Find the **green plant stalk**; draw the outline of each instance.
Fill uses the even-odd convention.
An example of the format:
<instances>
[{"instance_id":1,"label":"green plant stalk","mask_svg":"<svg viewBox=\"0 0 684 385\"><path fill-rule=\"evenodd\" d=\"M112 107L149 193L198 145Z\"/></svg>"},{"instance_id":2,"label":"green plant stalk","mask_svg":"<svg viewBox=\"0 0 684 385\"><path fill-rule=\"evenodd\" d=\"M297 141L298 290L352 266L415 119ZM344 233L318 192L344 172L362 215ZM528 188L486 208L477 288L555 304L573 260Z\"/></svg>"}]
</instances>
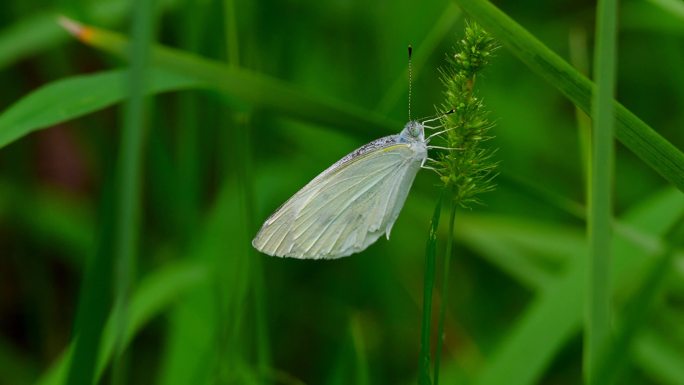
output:
<instances>
[{"instance_id":1,"label":"green plant stalk","mask_svg":"<svg viewBox=\"0 0 684 385\"><path fill-rule=\"evenodd\" d=\"M366 345L364 341L362 322L362 318L356 314L350 321L350 332L353 345L353 349L355 353L355 384L360 385L370 385L369 375L368 360L366 352Z\"/></svg>"},{"instance_id":2,"label":"green plant stalk","mask_svg":"<svg viewBox=\"0 0 684 385\"><path fill-rule=\"evenodd\" d=\"M587 113L591 113L591 98L595 88L594 84L522 27L488 1L478 0L453 0L466 12L531 69L555 87L573 103ZM617 139L659 174L682 191L684 191L684 154L659 134L618 102L613 101L616 122L614 134Z\"/></svg>"},{"instance_id":3,"label":"green plant stalk","mask_svg":"<svg viewBox=\"0 0 684 385\"><path fill-rule=\"evenodd\" d=\"M584 363L584 374L589 385L599 385L595 377L595 369L597 362L610 340L610 291L611 279L610 268L612 233L611 229L612 217L612 193L614 152L613 133L614 115L613 97L615 85L615 70L617 23L617 0L600 0L597 7L596 38L594 61L594 72L597 84L592 102L593 129L592 136L592 166L590 175L589 194L588 236L589 242L589 260L587 272L585 334Z\"/></svg>"},{"instance_id":4,"label":"green plant stalk","mask_svg":"<svg viewBox=\"0 0 684 385\"><path fill-rule=\"evenodd\" d=\"M66 362L58 374L70 385L91 385L94 381L97 362L95 353L101 349L101 340L104 327L111 304L111 293L113 282L111 271L113 256L112 252L114 219L113 206L109 204L112 200L111 194L107 189L112 183L105 183L104 194L100 209L100 236L95 254L88 258L83 278L79 292L79 298L75 320L74 331L71 339L70 354L71 360Z\"/></svg>"},{"instance_id":5,"label":"green plant stalk","mask_svg":"<svg viewBox=\"0 0 684 385\"><path fill-rule=\"evenodd\" d=\"M426 250L424 277L423 302L423 309L421 329L421 345L419 357L419 368L418 385L431 385L430 372L430 340L431 332L432 296L435 278L435 267L437 238L442 202L446 193L443 192L437 202L431 221Z\"/></svg>"},{"instance_id":6,"label":"green plant stalk","mask_svg":"<svg viewBox=\"0 0 684 385\"><path fill-rule=\"evenodd\" d=\"M197 92L185 92L178 95L178 119L174 121L177 137L175 145L177 161L178 180L182 181L176 188L178 213L180 234L179 238L186 242L196 228L200 213L200 199L203 195L201 189L202 185L200 170L204 169L200 163L200 134L201 130L200 109L201 104ZM182 47L189 51L194 52L200 50L200 43L205 37L206 7L194 7L183 14L180 25L183 31L180 37Z\"/></svg>"},{"instance_id":7,"label":"green plant stalk","mask_svg":"<svg viewBox=\"0 0 684 385\"><path fill-rule=\"evenodd\" d=\"M474 92L474 87L477 75L489 62L497 46L496 41L476 23L466 23L464 36L457 43L453 54L448 57L448 67L441 69L441 79L445 87L443 109L450 112L443 115L440 119L442 133L439 138L445 143L446 151L438 154L434 162L436 171L444 185L445 194L449 196L449 218L446 251L444 258L441 298L438 322L438 335L433 378L435 385L439 383L440 364L443 346L451 255L453 246L456 206L467 207L480 202L478 195L493 190L496 164L492 159L494 149L483 147L482 143L492 137L488 133L493 124L488 121L484 105Z\"/></svg>"},{"instance_id":8,"label":"green plant stalk","mask_svg":"<svg viewBox=\"0 0 684 385\"><path fill-rule=\"evenodd\" d=\"M271 357L267 319L268 319L264 278L262 263L262 256L256 254L251 246L251 240L256 231L254 220L256 211L253 197L255 197L253 173L251 169L251 147L250 132L247 128L247 123L243 122L237 125L242 128L236 134L236 142L238 158L237 174L240 204L242 208L241 212L245 225L245 231L241 240L246 247L244 256L251 267L249 270L251 274L254 299L255 324L257 356L257 367L260 375L264 376L271 371Z\"/></svg>"},{"instance_id":9,"label":"green plant stalk","mask_svg":"<svg viewBox=\"0 0 684 385\"><path fill-rule=\"evenodd\" d=\"M575 116L578 130L579 148L579 152L582 163L583 180L585 189L585 197L588 198L588 191L591 160L591 118L579 108L575 105ZM585 29L578 27L572 29L569 34L569 52L571 64L581 73L586 76L589 71L589 57L587 45L587 38ZM582 214L586 217L586 211Z\"/></svg>"},{"instance_id":10,"label":"green plant stalk","mask_svg":"<svg viewBox=\"0 0 684 385\"><path fill-rule=\"evenodd\" d=\"M453 199L449 199L449 213L448 232L446 242L446 251L445 251L442 276L441 296L437 334L437 346L435 354L434 375L434 385L438 385L439 383L440 364L445 334L444 333L444 328L446 315L449 273L450 269L450 263L454 239L453 235L456 210L457 206Z\"/></svg>"},{"instance_id":11,"label":"green plant stalk","mask_svg":"<svg viewBox=\"0 0 684 385\"><path fill-rule=\"evenodd\" d=\"M139 234L141 212L141 182L146 109L143 85L146 81L148 72L148 56L153 36L153 0L139 2L135 8L133 16L133 34L135 43L130 48L131 68L129 81L130 98L125 108L124 126L121 132L121 144L117 174L117 206L114 250L116 283L114 309L119 316L115 324L116 331L115 350L112 373L112 384L125 384L125 365L124 358L126 326L128 322L128 309L135 266Z\"/></svg>"},{"instance_id":12,"label":"green plant stalk","mask_svg":"<svg viewBox=\"0 0 684 385\"><path fill-rule=\"evenodd\" d=\"M251 136L251 130L248 131L249 115L232 113L229 119L235 122L238 128L234 134L234 152L237 156L235 163L236 167L240 206L245 230L242 242L247 245L251 245L251 239L256 230L254 220L256 210L254 200L254 181L252 169ZM251 274L254 299L255 329L257 369L263 381L268 381L266 375L271 372L271 355L268 328L266 298L261 255L256 255L252 247L247 246L245 256L247 264L252 266L249 270ZM240 68L240 54L235 0L224 0L223 4L227 61L228 66L232 68Z\"/></svg>"}]
</instances>

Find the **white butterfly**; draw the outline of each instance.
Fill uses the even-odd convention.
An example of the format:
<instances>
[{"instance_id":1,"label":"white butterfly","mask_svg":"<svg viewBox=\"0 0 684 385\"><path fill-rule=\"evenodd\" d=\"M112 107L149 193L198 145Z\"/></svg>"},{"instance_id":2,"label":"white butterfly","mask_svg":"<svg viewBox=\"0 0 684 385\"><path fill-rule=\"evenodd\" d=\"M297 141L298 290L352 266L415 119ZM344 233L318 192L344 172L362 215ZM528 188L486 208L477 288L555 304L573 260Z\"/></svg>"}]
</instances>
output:
<instances>
[{"instance_id":1,"label":"white butterfly","mask_svg":"<svg viewBox=\"0 0 684 385\"><path fill-rule=\"evenodd\" d=\"M433 135L425 139L424 129L428 120L422 123L415 121L408 122L400 133L375 140L355 150L325 170L288 200L267 219L252 242L254 247L261 252L274 256L308 259L328 259L344 257L364 250L384 234L389 238L391 229L402 208L418 170L423 167L428 155L428 142Z\"/></svg>"}]
</instances>

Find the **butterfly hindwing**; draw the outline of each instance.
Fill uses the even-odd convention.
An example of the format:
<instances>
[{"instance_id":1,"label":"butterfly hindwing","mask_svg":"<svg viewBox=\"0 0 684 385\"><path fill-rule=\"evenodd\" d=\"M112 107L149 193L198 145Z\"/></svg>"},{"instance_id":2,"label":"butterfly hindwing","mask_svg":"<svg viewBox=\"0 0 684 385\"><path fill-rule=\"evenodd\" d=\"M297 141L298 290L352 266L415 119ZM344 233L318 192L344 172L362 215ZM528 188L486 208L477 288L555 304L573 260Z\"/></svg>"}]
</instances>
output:
<instances>
[{"instance_id":1,"label":"butterfly hindwing","mask_svg":"<svg viewBox=\"0 0 684 385\"><path fill-rule=\"evenodd\" d=\"M392 143L386 146L375 148L357 157L347 157L324 172L303 188L279 208L266 222L253 241L254 246L261 251L271 255L301 258L339 258L362 250L391 228L403 204L411 184L423 160L407 143Z\"/></svg>"}]
</instances>

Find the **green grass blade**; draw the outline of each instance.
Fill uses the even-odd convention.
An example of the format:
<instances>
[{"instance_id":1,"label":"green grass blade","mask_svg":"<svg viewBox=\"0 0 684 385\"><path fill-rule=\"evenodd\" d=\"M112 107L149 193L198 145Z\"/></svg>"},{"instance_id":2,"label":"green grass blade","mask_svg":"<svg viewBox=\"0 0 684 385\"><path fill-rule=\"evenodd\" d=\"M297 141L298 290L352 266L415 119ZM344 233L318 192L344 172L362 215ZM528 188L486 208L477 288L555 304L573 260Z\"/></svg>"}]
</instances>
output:
<instances>
[{"instance_id":1,"label":"green grass blade","mask_svg":"<svg viewBox=\"0 0 684 385\"><path fill-rule=\"evenodd\" d=\"M33 193L27 191L20 186L7 180L0 180L0 218L18 228L22 233L27 235L30 242L39 245L47 245L59 254L63 254L64 261L74 269L79 270L83 268L88 257L94 255L95 245L95 240L91 230L95 225L93 209L90 205L72 198L53 194L50 190Z\"/></svg>"},{"instance_id":2,"label":"green grass blade","mask_svg":"<svg viewBox=\"0 0 684 385\"><path fill-rule=\"evenodd\" d=\"M112 303L110 295L113 285L111 272L113 261L112 257L114 217L112 200L106 188L102 199L99 232L99 240L95 254L88 258L80 289L72 338L72 349L70 349L70 363L65 367L66 383L73 385L91 385L94 381L96 365L96 354L100 349L103 328Z\"/></svg>"},{"instance_id":3,"label":"green grass blade","mask_svg":"<svg viewBox=\"0 0 684 385\"><path fill-rule=\"evenodd\" d=\"M642 370L660 383L668 385L684 385L684 365L682 365L684 358L681 349L674 344L670 337L653 331L648 331L640 336L635 342L634 350L633 354Z\"/></svg>"},{"instance_id":4,"label":"green grass blade","mask_svg":"<svg viewBox=\"0 0 684 385\"><path fill-rule=\"evenodd\" d=\"M162 267L142 280L131 297L129 303L126 329L123 335L123 346L129 345L138 331L142 329L145 324L180 299L181 294L194 288L208 278L208 270L205 264L194 261L180 261L171 263ZM98 357L97 377L100 378L113 358L116 347L116 336L115 321L118 316L112 313L105 327L102 348Z\"/></svg>"},{"instance_id":5,"label":"green grass blade","mask_svg":"<svg viewBox=\"0 0 684 385\"><path fill-rule=\"evenodd\" d=\"M59 28L54 22L54 14L48 13L42 13L29 18L25 18L21 19L16 23L0 31L0 68L3 68L21 59L31 55L39 53L49 47L68 40L68 35L63 32Z\"/></svg>"},{"instance_id":6,"label":"green grass blade","mask_svg":"<svg viewBox=\"0 0 684 385\"><path fill-rule=\"evenodd\" d=\"M70 40L68 35L54 23L56 10L44 12L35 13L27 17L23 17L15 23L6 27L0 31L0 70L18 61L43 52ZM130 13L131 2L127 0L101 0L85 5L85 13L91 21L95 21L99 24L107 26L113 25L123 19ZM168 9L178 1L175 0L157 1L159 10Z\"/></svg>"},{"instance_id":7,"label":"green grass blade","mask_svg":"<svg viewBox=\"0 0 684 385\"><path fill-rule=\"evenodd\" d=\"M674 225L665 238L666 242L665 250L655 260L645 276L642 283L626 306L622 322L617 331L613 342L601 352L601 356L597 357L595 373L595 383L602 384L616 383L619 373L627 358L624 352L631 351L632 341L641 327L645 325L666 279L671 272L677 249L684 238L684 216Z\"/></svg>"},{"instance_id":8,"label":"green grass blade","mask_svg":"<svg viewBox=\"0 0 684 385\"><path fill-rule=\"evenodd\" d=\"M647 1L661 8L670 14L684 20L684 2L676 0L649 0Z\"/></svg>"},{"instance_id":9,"label":"green grass blade","mask_svg":"<svg viewBox=\"0 0 684 385\"><path fill-rule=\"evenodd\" d=\"M570 256L581 250L584 243L584 236L579 230L571 227L551 226L547 223L500 216L478 215L464 215L460 221L459 230L455 235L460 243L475 251L489 262L527 287L535 291L544 290L548 285L552 285L556 278L567 264Z\"/></svg>"},{"instance_id":10,"label":"green grass blade","mask_svg":"<svg viewBox=\"0 0 684 385\"><path fill-rule=\"evenodd\" d=\"M594 88L593 83L579 73L570 65L522 27L488 1L478 0L455 0L466 12L523 62L585 112L590 113L591 98ZM684 154L649 126L619 103L615 102L615 137L664 178L676 186L680 190L684 191Z\"/></svg>"},{"instance_id":11,"label":"green grass blade","mask_svg":"<svg viewBox=\"0 0 684 385\"><path fill-rule=\"evenodd\" d=\"M596 86L592 101L593 128L592 133L592 166L590 176L588 207L589 213L587 222L589 246L588 278L585 292L586 304L584 360L584 374L590 384L602 384L595 378L595 371L602 352L610 341L610 285L611 279L610 268L612 232L611 228L613 205L612 193L614 160L613 125L614 121L613 104L615 81L617 30L617 0L599 0L597 7L596 30L596 39L594 57L594 72L596 79Z\"/></svg>"},{"instance_id":12,"label":"green grass blade","mask_svg":"<svg viewBox=\"0 0 684 385\"><path fill-rule=\"evenodd\" d=\"M215 89L251 103L255 103L310 122L337 128L366 137L371 136L375 137L380 133L396 132L401 124L359 107L321 95L315 95L301 90L281 80L262 74L228 65L179 50L157 45L152 50L152 64L157 67L182 74L207 84ZM124 36L108 31L84 26L70 20L62 21L65 27L85 43L123 57L129 45L129 40Z\"/></svg>"},{"instance_id":13,"label":"green grass blade","mask_svg":"<svg viewBox=\"0 0 684 385\"><path fill-rule=\"evenodd\" d=\"M442 269L442 282L440 294L441 294L437 332L437 344L435 352L434 369L434 373L433 377L435 385L439 385L439 377L441 362L441 357L444 340L444 327L445 323L448 293L448 281L450 269L450 263L452 256L452 251L454 240L454 225L456 210L456 203L452 197L449 198L449 213L448 232L446 238L446 247Z\"/></svg>"},{"instance_id":14,"label":"green grass blade","mask_svg":"<svg viewBox=\"0 0 684 385\"><path fill-rule=\"evenodd\" d=\"M442 203L445 194L442 194L439 199L435 207L431 222L426 249L426 253L424 277L423 302L423 308L421 328L421 343L419 363L419 374L418 383L421 385L431 385L430 372L430 344L432 316L432 294L434 286L435 276L435 266L438 230Z\"/></svg>"},{"instance_id":15,"label":"green grass blade","mask_svg":"<svg viewBox=\"0 0 684 385\"><path fill-rule=\"evenodd\" d=\"M678 36L681 38L684 34L684 12L681 11L684 5L680 0L664 0L660 1L656 0L646 1L629 1L623 2L620 6L620 27L622 31L649 32L654 32L659 34L663 37L670 35Z\"/></svg>"},{"instance_id":16,"label":"green grass blade","mask_svg":"<svg viewBox=\"0 0 684 385\"><path fill-rule=\"evenodd\" d=\"M171 305L180 299L185 292L192 289L206 280L208 275L208 270L204 264L196 262L172 262L147 276L140 283L131 297L129 311L128 323L125 334L125 341L127 345L142 327L153 318L159 315ZM102 343L97 360L96 378L100 378L113 358L115 335L114 321L119 316L112 313L109 317L103 332ZM38 381L36 385L58 385L66 383L66 371L71 362L74 346L73 342L55 363Z\"/></svg>"},{"instance_id":17,"label":"green grass blade","mask_svg":"<svg viewBox=\"0 0 684 385\"><path fill-rule=\"evenodd\" d=\"M448 3L441 15L420 45L416 45L412 57L412 71L413 81L415 82L421 73L421 69L426 63L431 55L436 49L453 26L462 16L461 10L452 3ZM405 94L408 86L408 67L407 67L388 89L379 102L377 106L377 110L382 113L388 113Z\"/></svg>"},{"instance_id":18,"label":"green grass blade","mask_svg":"<svg viewBox=\"0 0 684 385\"><path fill-rule=\"evenodd\" d=\"M582 290L587 259L587 252L581 243L575 245L575 251L570 254L573 258L565 273L542 291L528 308L494 355L490 359L475 383L479 385L491 385L504 383L512 385L524 385L537 383L554 356L562 346L580 331L582 323L583 303ZM684 211L684 199L678 191L668 191L668 193L633 209L623 218L624 222L647 233L663 234ZM633 242L618 237L613 245L615 257L612 264L614 276L612 291L629 283L624 281L628 275L639 271L648 260L650 252L635 246Z\"/></svg>"},{"instance_id":19,"label":"green grass blade","mask_svg":"<svg viewBox=\"0 0 684 385\"><path fill-rule=\"evenodd\" d=\"M249 114L233 113L229 118L235 128L231 144L232 148L230 152L234 155L233 161L237 185L242 231L236 235L242 245L247 245L241 248L244 260L250 265L250 277L253 281L254 308L256 352L256 366L260 375L264 376L272 371L270 339L268 329L268 316L266 298L266 289L262 259L251 246L251 240L257 229L254 219L256 215L256 208L254 200L255 192L255 180L252 165L252 143ZM227 57L227 63L230 67L238 68L240 64L240 55L236 5L234 0L224 0L223 4L225 20L225 37ZM240 333L239 328L233 328L233 333ZM238 336L233 336L236 341ZM264 382L269 383L267 378Z\"/></svg>"},{"instance_id":20,"label":"green grass blade","mask_svg":"<svg viewBox=\"0 0 684 385\"><path fill-rule=\"evenodd\" d=\"M218 376L227 382L240 383L254 383L250 379L255 377L255 371L248 367L248 353L254 345L247 332L252 325L245 325L246 313L250 305L248 293L252 283L249 279L249 270L243 253L231 251L244 247L251 247L235 237L226 238L226 234L238 234L245 231L244 224L234 220L242 212L236 190L228 180L222 187L202 227L192 251L185 258L201 261L211 268L211 273L202 285L186 295L171 312L167 346L161 361L160 384L171 385L193 383L203 383L213 376ZM220 349L224 349L228 358L226 362L216 362L208 357L219 357ZM224 329L232 333L227 337L220 334ZM220 318L220 311L227 311L226 317ZM219 325L219 318L228 324ZM195 354L188 355L189 350ZM231 371L223 371L226 367Z\"/></svg>"},{"instance_id":21,"label":"green grass blade","mask_svg":"<svg viewBox=\"0 0 684 385\"><path fill-rule=\"evenodd\" d=\"M124 110L124 123L120 135L120 144L117 174L117 190L116 203L117 209L114 251L115 265L114 312L119 315L115 320L115 352L112 373L112 385L126 383L126 363L124 353L126 347L125 332L128 321L129 304L137 258L142 205L143 154L147 108L144 89L148 76L149 49L153 39L153 0L144 0L137 3L133 13L132 28L135 43L130 48L131 67L127 81L130 94Z\"/></svg>"},{"instance_id":22,"label":"green grass blade","mask_svg":"<svg viewBox=\"0 0 684 385\"><path fill-rule=\"evenodd\" d=\"M120 102L126 97L127 91L125 85L128 78L128 72L123 70L117 70L88 75L77 76L56 81L42 87L21 99L0 114L0 149L34 131L41 129L88 114ZM149 94L165 92L174 90L198 87L200 82L190 78L160 70L151 70L145 90ZM87 94L82 90L88 90Z\"/></svg>"},{"instance_id":23,"label":"green grass blade","mask_svg":"<svg viewBox=\"0 0 684 385\"><path fill-rule=\"evenodd\" d=\"M355 357L355 379L354 383L358 385L371 385L366 349L367 350L366 344L364 340L362 318L358 315L353 315L350 324L350 331Z\"/></svg>"},{"instance_id":24,"label":"green grass blade","mask_svg":"<svg viewBox=\"0 0 684 385\"><path fill-rule=\"evenodd\" d=\"M579 108L575 105L575 115L578 133L580 157L582 161L583 182L585 183L585 192L588 190L591 160L591 118ZM587 34L584 28L577 27L569 32L569 52L571 64L581 73L586 76L589 72L589 50L587 46ZM583 210L584 215L586 216L586 210ZM588 191L586 196L588 197Z\"/></svg>"}]
</instances>

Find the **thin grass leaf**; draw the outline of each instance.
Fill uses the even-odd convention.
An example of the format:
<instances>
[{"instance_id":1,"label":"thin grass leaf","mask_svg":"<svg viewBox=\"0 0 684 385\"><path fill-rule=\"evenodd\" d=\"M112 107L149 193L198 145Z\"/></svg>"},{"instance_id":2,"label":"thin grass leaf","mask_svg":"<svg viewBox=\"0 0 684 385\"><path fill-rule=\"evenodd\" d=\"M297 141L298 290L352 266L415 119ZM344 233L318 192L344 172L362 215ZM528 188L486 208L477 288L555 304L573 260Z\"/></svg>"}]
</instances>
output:
<instances>
[{"instance_id":1,"label":"thin grass leaf","mask_svg":"<svg viewBox=\"0 0 684 385\"><path fill-rule=\"evenodd\" d=\"M132 32L135 42L130 48L131 67L127 81L130 94L124 110L124 123L120 135L120 145L117 169L117 191L116 202L117 212L115 218L114 237L115 285L114 297L115 325L115 351L111 381L114 385L126 383L125 373L127 364L124 355L126 346L125 335L129 314L129 303L137 261L139 234L141 225L144 140L146 129L147 106L145 98L145 85L149 76L149 51L152 44L154 29L153 9L154 2L150 0L138 1L133 11Z\"/></svg>"},{"instance_id":2,"label":"thin grass leaf","mask_svg":"<svg viewBox=\"0 0 684 385\"><path fill-rule=\"evenodd\" d=\"M34 131L52 126L56 124L76 118L112 105L121 102L127 95L125 84L128 77L128 72L124 70L117 70L88 75L82 75L56 81L48 84L29 94L5 110L0 115L0 149ZM151 94L199 87L201 82L187 77L161 70L151 70L145 89L146 93Z\"/></svg>"},{"instance_id":3,"label":"thin grass leaf","mask_svg":"<svg viewBox=\"0 0 684 385\"><path fill-rule=\"evenodd\" d=\"M184 262L174 262L162 267L141 280L130 300L129 315L125 336L125 343L129 344L137 333L152 319L162 313L171 305L182 298L183 293L192 289L207 279L208 271L206 265L196 262ZM96 380L100 378L113 358L115 335L114 320L119 316L112 313L109 317L104 330L102 343L97 360ZM36 385L58 385L66 383L66 372L71 362L74 346L73 342L46 373L37 381Z\"/></svg>"},{"instance_id":4,"label":"thin grass leaf","mask_svg":"<svg viewBox=\"0 0 684 385\"><path fill-rule=\"evenodd\" d=\"M15 23L4 28L0 33L0 69L4 68L30 56L39 54L70 40L68 35L54 23L57 10L35 13L20 19ZM85 5L85 14L89 16L89 21L95 21L100 25L111 26L124 19L130 12L131 2L127 0L100 0ZM158 5L158 11L169 9L177 4L178 0L159 0Z\"/></svg>"},{"instance_id":5,"label":"thin grass leaf","mask_svg":"<svg viewBox=\"0 0 684 385\"><path fill-rule=\"evenodd\" d=\"M591 118L579 108L575 105L575 115L578 132L580 157L582 161L583 182L588 195L588 185L590 172L591 158ZM589 72L589 53L587 45L587 35L585 29L578 27L570 31L569 36L569 52L571 64L582 74L586 76ZM586 216L586 210L582 211Z\"/></svg>"},{"instance_id":6,"label":"thin grass leaf","mask_svg":"<svg viewBox=\"0 0 684 385\"><path fill-rule=\"evenodd\" d=\"M251 304L248 300L249 288L253 282L249 280L249 271L243 254L232 250L250 246L235 237L226 238L226 234L237 234L245 230L243 224L233 219L240 216L239 198L231 183L227 180L222 187L215 202L197 235L196 244L185 258L203 263L211 267L211 274L201 285L185 295L184 299L171 311L167 347L161 360L161 370L159 383L169 385L206 382L213 377L219 377L230 383L257 383L257 371L251 366L248 353L254 344L246 331L246 314ZM227 349L233 362L225 363L207 359L209 357L220 357L220 349ZM220 344L225 340L221 334L221 330L229 330L238 338L232 340L230 345ZM219 311L228 311L229 318L220 318ZM225 365L233 370L226 372L217 372L216 369L223 369ZM230 325L219 325L220 320L226 320ZM188 355L189 350L195 354Z\"/></svg>"},{"instance_id":7,"label":"thin grass leaf","mask_svg":"<svg viewBox=\"0 0 684 385\"><path fill-rule=\"evenodd\" d=\"M684 20L684 2L676 0L647 0L652 4L666 11L667 13L677 17L682 20Z\"/></svg>"},{"instance_id":8,"label":"thin grass leaf","mask_svg":"<svg viewBox=\"0 0 684 385\"><path fill-rule=\"evenodd\" d=\"M35 193L29 193L16 184L3 180L0 183L0 217L18 228L35 244L45 244L64 257L64 261L76 270L82 269L85 264L87 257L93 255L95 246L95 240L91 229L96 225L93 216L93 208L88 205L65 196L55 195L53 191L42 191Z\"/></svg>"},{"instance_id":9,"label":"thin grass leaf","mask_svg":"<svg viewBox=\"0 0 684 385\"><path fill-rule=\"evenodd\" d=\"M112 199L106 187L102 200L99 219L101 222L99 228L100 232L96 252L88 258L80 289L73 334L71 338L72 346L68 353L71 359L61 373L65 373L66 381L69 385L90 385L94 382L96 366L96 354L101 348L102 334L112 301L110 295L113 285L111 272L113 264L112 250L114 242L113 236L114 220L114 206L110 204Z\"/></svg>"},{"instance_id":10,"label":"thin grass leaf","mask_svg":"<svg viewBox=\"0 0 684 385\"><path fill-rule=\"evenodd\" d=\"M583 306L582 290L587 259L587 250L579 244L565 273L542 291L528 308L492 357L475 383L479 385L509 384L518 385L537 383L555 355L561 347L580 331L582 322ZM632 209L622 220L631 226L653 234L663 234L684 211L684 198L679 192L669 191ZM649 252L637 247L631 242L618 237L613 245L615 252L612 268L614 272L613 291L626 284L626 277L641 270L648 259Z\"/></svg>"},{"instance_id":11,"label":"thin grass leaf","mask_svg":"<svg viewBox=\"0 0 684 385\"><path fill-rule=\"evenodd\" d=\"M657 0L625 1L620 6L620 30L640 32L655 32L666 36L671 35L680 37L684 35L684 13L677 11L678 7L684 6L680 0L665 0L661 1Z\"/></svg>"},{"instance_id":12,"label":"thin grass leaf","mask_svg":"<svg viewBox=\"0 0 684 385\"><path fill-rule=\"evenodd\" d=\"M459 227L459 231L455 235L459 242L476 251L491 263L534 291L544 290L546 286L552 284L559 274L563 272L577 251L581 250L585 241L582 233L576 228L557 225L551 226L547 223L497 215L464 215Z\"/></svg>"},{"instance_id":13,"label":"thin grass leaf","mask_svg":"<svg viewBox=\"0 0 684 385\"><path fill-rule=\"evenodd\" d=\"M537 298L514 327L515 332L507 337L494 354L487 358L488 363L475 383L482 384L510 383L521 384L536 384L544 373L546 367L564 343L579 333L582 319L582 303L572 302L576 298L581 299L582 275L574 263L579 259L586 258L586 244L582 229L536 221L498 216L469 214L461 216L459 231L455 234L460 242L475 250L489 262L538 293ZM629 211L627 218L621 220L615 230L618 237L619 255L629 260L627 264L619 258L615 262L621 267L618 276L618 288L630 284L631 277L641 277L642 265L648 263L647 254L658 253L662 246L654 234L663 233L672 223L669 210L684 210L681 193L675 190L666 190ZM681 353L661 340L639 336L635 342L635 363L654 378L659 379L661 368L667 384L678 384L675 373L681 373ZM554 258L563 257L568 266L560 271L548 270L548 264L536 259L537 254ZM564 289L560 286L572 273L574 282ZM422 212L431 205L424 197L421 201ZM681 270L675 268L679 281L683 278ZM568 274L568 267L575 272ZM508 260L517 255L519 259ZM521 377L521 381L510 379ZM541 243L538 238L546 238Z\"/></svg>"},{"instance_id":14,"label":"thin grass leaf","mask_svg":"<svg viewBox=\"0 0 684 385\"><path fill-rule=\"evenodd\" d=\"M591 97L595 86L591 81L579 73L570 65L522 27L488 1L478 0L455 0L458 5L523 62L585 112L590 113ZM649 126L619 103L614 101L616 118L615 137L660 175L684 192L684 154Z\"/></svg>"},{"instance_id":15,"label":"thin grass leaf","mask_svg":"<svg viewBox=\"0 0 684 385\"><path fill-rule=\"evenodd\" d=\"M672 266L677 250L684 238L684 216L672 228L665 237L666 247L653 263L640 286L634 291L634 295L625 307L623 320L617 331L613 342L601 351L601 356L597 357L595 373L595 383L602 384L616 383L621 369L628 357L623 353L631 350L632 342L638 332L646 323L656 300L663 287L668 275L672 273Z\"/></svg>"},{"instance_id":16,"label":"thin grass leaf","mask_svg":"<svg viewBox=\"0 0 684 385\"><path fill-rule=\"evenodd\" d=\"M444 38L454 25L462 16L461 10L452 3L448 3L441 16L434 24L433 28L431 29L421 43L417 44L411 59L412 63L412 70L413 82L417 79L421 73L421 69L429 59L431 53L435 51ZM377 106L377 110L382 113L388 113L405 94L408 84L408 69L407 67L388 89L380 100Z\"/></svg>"},{"instance_id":17,"label":"thin grass leaf","mask_svg":"<svg viewBox=\"0 0 684 385\"><path fill-rule=\"evenodd\" d=\"M613 141L614 121L613 101L614 97L617 35L617 0L599 0L597 7L596 26L596 39L594 55L594 71L596 86L592 101L593 126L591 167L588 199L589 205L587 225L589 248L588 278L585 292L586 304L584 359L584 374L589 384L603 384L595 378L595 371L602 352L610 341L610 292L611 278L610 265L611 253L613 202L614 145Z\"/></svg>"},{"instance_id":18,"label":"thin grass leaf","mask_svg":"<svg viewBox=\"0 0 684 385\"><path fill-rule=\"evenodd\" d=\"M436 257L437 239L442 202L445 194L443 193L436 204L430 225L430 229L426 246L426 255L424 273L423 306L421 329L421 342L419 364L419 372L418 383L421 385L431 385L430 370L430 344L432 316L432 295L435 279L435 265Z\"/></svg>"},{"instance_id":19,"label":"thin grass leaf","mask_svg":"<svg viewBox=\"0 0 684 385\"><path fill-rule=\"evenodd\" d=\"M371 383L370 379L367 354L366 353L367 348L364 340L362 319L360 315L353 315L350 324L350 332L355 354L355 367L356 371L355 376L355 384L362 385L370 385Z\"/></svg>"},{"instance_id":20,"label":"thin grass leaf","mask_svg":"<svg viewBox=\"0 0 684 385\"><path fill-rule=\"evenodd\" d=\"M63 32L59 28L54 22L54 14L50 13L42 13L29 18L24 18L0 31L0 69L28 56L42 52L46 48L68 40L68 35Z\"/></svg>"},{"instance_id":21,"label":"thin grass leaf","mask_svg":"<svg viewBox=\"0 0 684 385\"><path fill-rule=\"evenodd\" d=\"M262 261L252 247L250 247L252 238L257 229L254 220L256 216L255 193L255 181L252 166L252 139L250 135L252 131L249 126L250 116L245 114L232 114L230 121L235 128L235 140L231 140L232 152L235 157L233 162L238 186L238 195L242 227L238 237L246 247L242 247L242 258L248 262L253 291L254 300L256 355L256 364L259 374L264 376L272 371L270 339L267 322L268 316L266 298L266 288ZM234 0L224 0L226 48L228 65L235 68L239 67L240 62L238 29L236 22L236 6ZM242 332L237 328L233 328L233 333L237 334ZM229 314L234 309L228 309Z\"/></svg>"},{"instance_id":22,"label":"thin grass leaf","mask_svg":"<svg viewBox=\"0 0 684 385\"><path fill-rule=\"evenodd\" d=\"M184 51L157 45L151 50L151 62L154 66L181 74L210 85L213 89L227 93L248 102L271 108L294 117L325 126L341 128L346 131L367 137L371 134L395 132L401 124L359 107L321 95L315 95L301 90L281 80L269 76L206 59ZM64 27L86 44L123 57L129 46L129 40L121 35L108 31L82 25L72 20L61 18Z\"/></svg>"},{"instance_id":23,"label":"thin grass leaf","mask_svg":"<svg viewBox=\"0 0 684 385\"><path fill-rule=\"evenodd\" d=\"M651 378L655 379L660 383L668 385L684 385L684 365L682 365L684 358L681 349L675 345L669 336L665 336L654 331L647 331L638 337L635 343L633 356L634 356L641 370L645 371Z\"/></svg>"},{"instance_id":24,"label":"thin grass leaf","mask_svg":"<svg viewBox=\"0 0 684 385\"><path fill-rule=\"evenodd\" d=\"M448 287L448 280L450 269L450 263L452 256L452 250L454 242L454 224L457 205L454 199L449 199L449 213L448 232L446 238L446 248L444 256L442 280L439 314L437 332L437 345L435 354L434 371L433 379L435 385L439 385L440 363L444 340L444 329L446 314Z\"/></svg>"}]
</instances>

